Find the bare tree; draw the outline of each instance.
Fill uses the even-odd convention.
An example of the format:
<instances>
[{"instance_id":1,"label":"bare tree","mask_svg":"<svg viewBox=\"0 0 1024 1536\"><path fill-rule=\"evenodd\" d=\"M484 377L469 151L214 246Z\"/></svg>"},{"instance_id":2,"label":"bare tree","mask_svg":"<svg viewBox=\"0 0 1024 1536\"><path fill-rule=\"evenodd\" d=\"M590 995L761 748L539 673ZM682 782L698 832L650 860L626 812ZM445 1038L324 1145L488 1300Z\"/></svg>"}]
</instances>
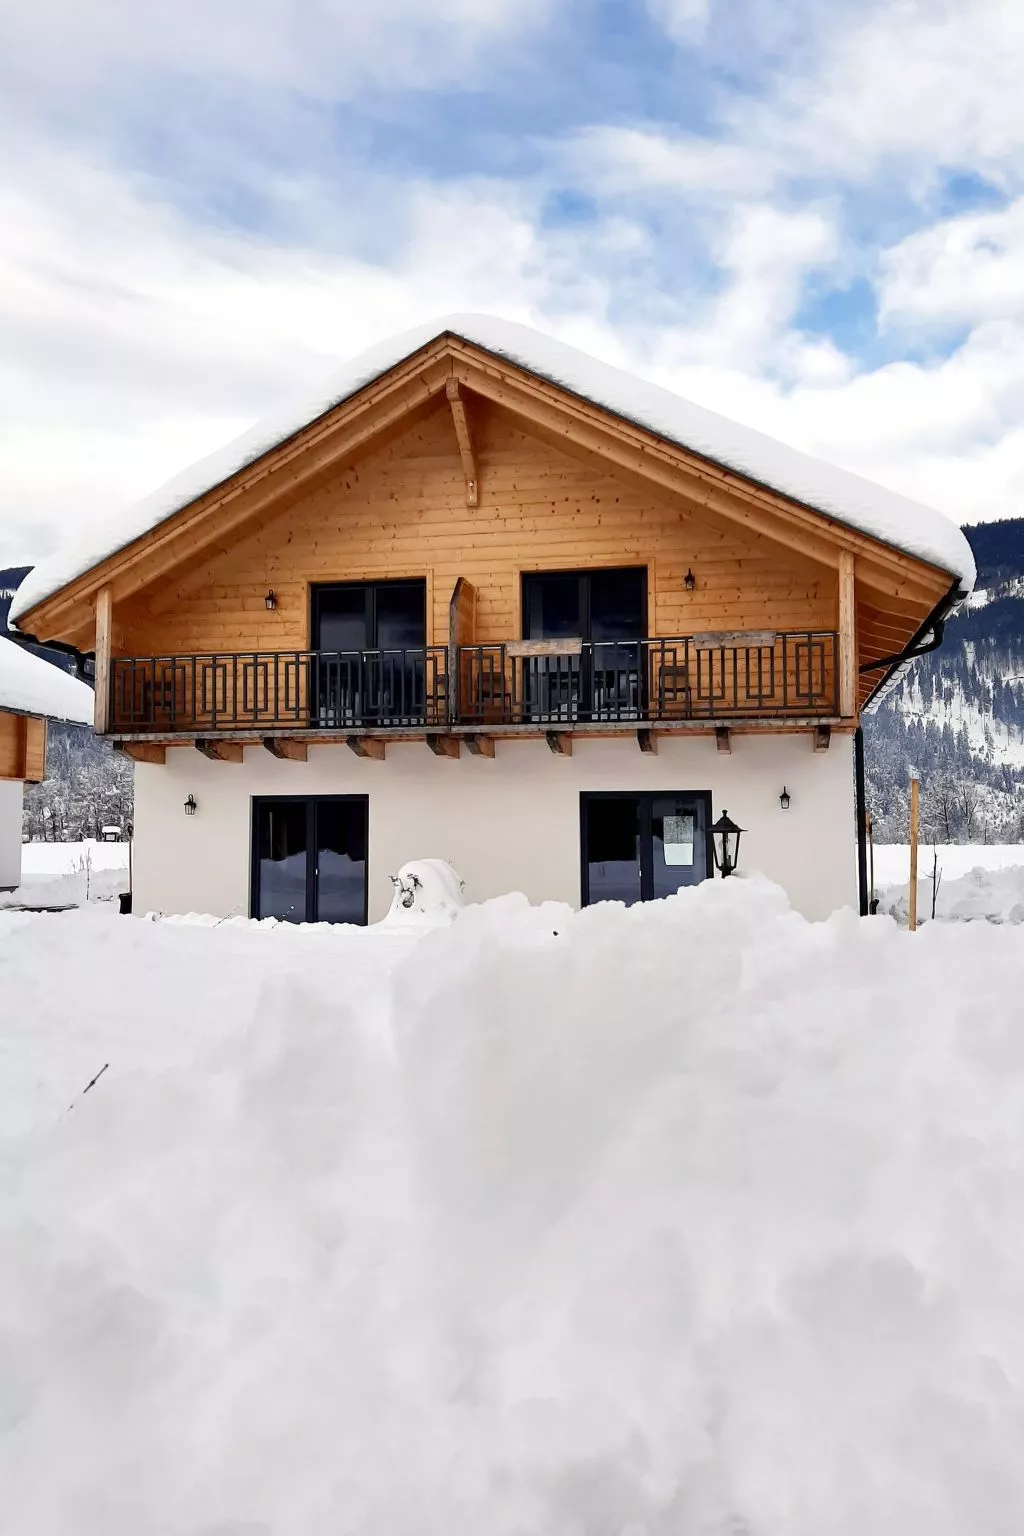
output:
<instances>
[{"instance_id":1,"label":"bare tree","mask_svg":"<svg viewBox=\"0 0 1024 1536\"><path fill-rule=\"evenodd\" d=\"M965 840L969 841L973 835L976 816L980 799L977 784L965 778L960 778L956 784L956 801Z\"/></svg>"}]
</instances>

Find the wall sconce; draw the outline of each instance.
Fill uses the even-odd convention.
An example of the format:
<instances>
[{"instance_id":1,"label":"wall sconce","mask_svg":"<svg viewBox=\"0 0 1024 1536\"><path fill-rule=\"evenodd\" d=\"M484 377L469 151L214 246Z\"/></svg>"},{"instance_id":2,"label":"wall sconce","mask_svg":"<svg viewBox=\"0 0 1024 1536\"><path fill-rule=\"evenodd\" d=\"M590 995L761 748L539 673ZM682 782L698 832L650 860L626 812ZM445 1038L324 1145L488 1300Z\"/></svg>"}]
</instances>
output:
<instances>
[{"instance_id":1,"label":"wall sconce","mask_svg":"<svg viewBox=\"0 0 1024 1536\"><path fill-rule=\"evenodd\" d=\"M722 815L710 828L714 861L723 878L730 876L737 868L740 839L743 829L730 819L724 809Z\"/></svg>"},{"instance_id":2,"label":"wall sconce","mask_svg":"<svg viewBox=\"0 0 1024 1536\"><path fill-rule=\"evenodd\" d=\"M184 803L184 809L186 816L193 817L196 813L197 807L197 803L191 792Z\"/></svg>"},{"instance_id":3,"label":"wall sconce","mask_svg":"<svg viewBox=\"0 0 1024 1536\"><path fill-rule=\"evenodd\" d=\"M779 797L781 809L785 811L789 809L791 802L791 797L785 785Z\"/></svg>"},{"instance_id":4,"label":"wall sconce","mask_svg":"<svg viewBox=\"0 0 1024 1536\"><path fill-rule=\"evenodd\" d=\"M687 592L692 592L695 587L695 578L692 569L688 568L684 580L684 586Z\"/></svg>"},{"instance_id":5,"label":"wall sconce","mask_svg":"<svg viewBox=\"0 0 1024 1536\"><path fill-rule=\"evenodd\" d=\"M277 601L276 596L272 588L267 591L265 602L267 610L272 611L276 609L277 605Z\"/></svg>"}]
</instances>

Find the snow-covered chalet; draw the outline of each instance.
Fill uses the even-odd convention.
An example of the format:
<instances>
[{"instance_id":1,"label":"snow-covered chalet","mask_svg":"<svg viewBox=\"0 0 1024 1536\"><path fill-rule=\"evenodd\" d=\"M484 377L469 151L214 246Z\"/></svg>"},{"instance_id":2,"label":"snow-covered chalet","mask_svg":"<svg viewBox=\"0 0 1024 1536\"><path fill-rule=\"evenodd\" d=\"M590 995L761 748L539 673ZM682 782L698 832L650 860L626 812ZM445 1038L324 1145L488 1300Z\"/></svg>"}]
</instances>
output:
<instances>
[{"instance_id":1,"label":"snow-covered chalet","mask_svg":"<svg viewBox=\"0 0 1024 1536\"><path fill-rule=\"evenodd\" d=\"M50 718L82 724L93 723L93 691L84 683L7 638L0 638L0 890L14 889L21 883L23 784L38 782L45 777L46 762L47 722Z\"/></svg>"},{"instance_id":2,"label":"snow-covered chalet","mask_svg":"<svg viewBox=\"0 0 1024 1536\"><path fill-rule=\"evenodd\" d=\"M358 922L380 918L391 901L391 877L410 858L449 859L475 900L514 890L575 903L656 898L715 875L712 828L724 814L744 829L738 868L766 872L808 916L865 903L860 712L907 658L941 640L943 621L975 580L970 546L947 517L781 445L524 327L480 316L455 316L407 333L356 358L317 395L181 475L158 493L36 568L17 593L11 617L23 633L96 655L96 730L136 761L135 908Z\"/></svg>"}]
</instances>

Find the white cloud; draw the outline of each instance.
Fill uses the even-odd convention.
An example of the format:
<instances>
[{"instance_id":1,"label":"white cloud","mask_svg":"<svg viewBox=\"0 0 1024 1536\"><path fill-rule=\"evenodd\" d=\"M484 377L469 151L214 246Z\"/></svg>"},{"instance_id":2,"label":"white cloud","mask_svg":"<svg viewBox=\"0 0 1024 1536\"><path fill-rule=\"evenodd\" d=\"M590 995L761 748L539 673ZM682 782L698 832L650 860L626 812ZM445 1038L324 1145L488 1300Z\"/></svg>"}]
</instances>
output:
<instances>
[{"instance_id":1,"label":"white cloud","mask_svg":"<svg viewBox=\"0 0 1024 1536\"><path fill-rule=\"evenodd\" d=\"M879 308L883 323L921 327L970 324L1024 317L1024 197L997 211L962 215L919 230L885 252L880 257Z\"/></svg>"},{"instance_id":2,"label":"white cloud","mask_svg":"<svg viewBox=\"0 0 1024 1536\"><path fill-rule=\"evenodd\" d=\"M665 28L669 35L680 43L690 43L703 37L707 27L711 7L710 0L647 0L648 9L653 19Z\"/></svg>"}]
</instances>

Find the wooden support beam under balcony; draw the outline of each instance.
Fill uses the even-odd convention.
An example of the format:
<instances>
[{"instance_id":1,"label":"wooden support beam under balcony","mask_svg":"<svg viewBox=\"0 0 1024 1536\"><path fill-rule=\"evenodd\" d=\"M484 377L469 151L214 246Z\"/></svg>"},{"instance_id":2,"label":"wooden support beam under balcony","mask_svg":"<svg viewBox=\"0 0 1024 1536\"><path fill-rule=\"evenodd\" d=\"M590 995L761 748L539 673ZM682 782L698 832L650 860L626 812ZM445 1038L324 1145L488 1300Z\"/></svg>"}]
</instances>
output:
<instances>
[{"instance_id":1,"label":"wooden support beam under balcony","mask_svg":"<svg viewBox=\"0 0 1024 1536\"><path fill-rule=\"evenodd\" d=\"M136 741L134 742L114 742L114 750L136 762L164 765L166 761L166 744Z\"/></svg>"},{"instance_id":2,"label":"wooden support beam under balcony","mask_svg":"<svg viewBox=\"0 0 1024 1536\"><path fill-rule=\"evenodd\" d=\"M446 385L446 394L450 405L466 483L466 502L468 507L476 507L478 503L478 487L477 468L465 403L461 394L459 381L454 378L449 378Z\"/></svg>"},{"instance_id":3,"label":"wooden support beam under balcony","mask_svg":"<svg viewBox=\"0 0 1024 1536\"><path fill-rule=\"evenodd\" d=\"M814 741L813 743L815 752L824 752L829 750L831 739L831 727L828 725L817 725L814 729Z\"/></svg>"},{"instance_id":4,"label":"wooden support beam under balcony","mask_svg":"<svg viewBox=\"0 0 1024 1536\"><path fill-rule=\"evenodd\" d=\"M240 742L218 740L210 738L197 738L194 743L197 750L209 759L222 762L239 764L243 762L244 745Z\"/></svg>"},{"instance_id":5,"label":"wooden support beam under balcony","mask_svg":"<svg viewBox=\"0 0 1024 1536\"><path fill-rule=\"evenodd\" d=\"M470 734L464 738L468 749L471 755L494 759L495 755L495 742L493 736Z\"/></svg>"},{"instance_id":6,"label":"wooden support beam under balcony","mask_svg":"<svg viewBox=\"0 0 1024 1536\"><path fill-rule=\"evenodd\" d=\"M439 758L458 759L460 755L460 739L454 736L430 734L426 737L427 743L432 753Z\"/></svg>"},{"instance_id":7,"label":"wooden support beam under balcony","mask_svg":"<svg viewBox=\"0 0 1024 1536\"><path fill-rule=\"evenodd\" d=\"M715 734L716 748L719 753L726 754L731 754L731 736L729 727L719 726L715 730Z\"/></svg>"},{"instance_id":8,"label":"wooden support beam under balcony","mask_svg":"<svg viewBox=\"0 0 1024 1536\"><path fill-rule=\"evenodd\" d=\"M378 761L383 761L385 757L386 745L384 740L380 738L349 735L345 740L347 747L359 758Z\"/></svg>"},{"instance_id":9,"label":"wooden support beam under balcony","mask_svg":"<svg viewBox=\"0 0 1024 1536\"><path fill-rule=\"evenodd\" d=\"M263 738L263 747L276 758L284 760L307 762L308 748L305 741L288 738L272 737Z\"/></svg>"},{"instance_id":10,"label":"wooden support beam under balcony","mask_svg":"<svg viewBox=\"0 0 1024 1536\"><path fill-rule=\"evenodd\" d=\"M545 738L550 751L556 755L571 756L573 751L573 740L571 732L564 730L548 730L545 734Z\"/></svg>"},{"instance_id":11,"label":"wooden support beam under balcony","mask_svg":"<svg viewBox=\"0 0 1024 1536\"><path fill-rule=\"evenodd\" d=\"M657 753L657 741L654 732L649 729L639 729L637 732L637 740L640 751L645 754L654 755Z\"/></svg>"}]
</instances>

